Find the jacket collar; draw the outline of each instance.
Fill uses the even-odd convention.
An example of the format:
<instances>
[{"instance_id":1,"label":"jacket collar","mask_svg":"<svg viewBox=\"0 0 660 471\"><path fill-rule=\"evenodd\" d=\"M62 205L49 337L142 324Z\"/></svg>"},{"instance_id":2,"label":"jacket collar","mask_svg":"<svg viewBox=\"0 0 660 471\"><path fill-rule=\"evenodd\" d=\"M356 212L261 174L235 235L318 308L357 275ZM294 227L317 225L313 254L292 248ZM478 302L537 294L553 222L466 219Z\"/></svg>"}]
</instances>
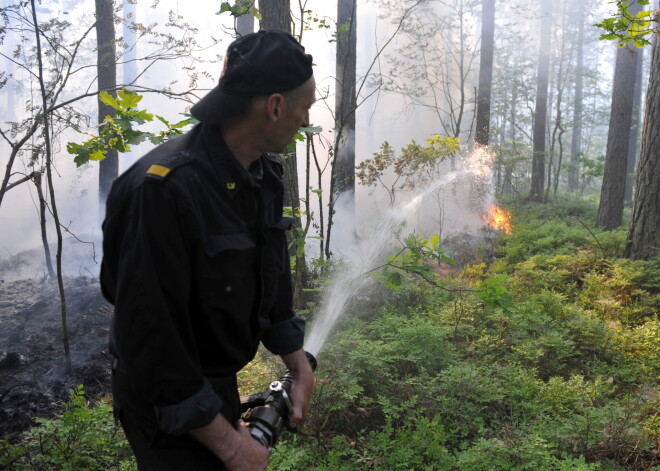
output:
<instances>
[{"instance_id":1,"label":"jacket collar","mask_svg":"<svg viewBox=\"0 0 660 471\"><path fill-rule=\"evenodd\" d=\"M262 182L264 173L263 156L251 165L249 171L242 166L238 159L228 147L222 136L218 126L202 123L202 141L207 154L219 178L221 186L230 198L234 198L244 186L260 187Z\"/></svg>"}]
</instances>

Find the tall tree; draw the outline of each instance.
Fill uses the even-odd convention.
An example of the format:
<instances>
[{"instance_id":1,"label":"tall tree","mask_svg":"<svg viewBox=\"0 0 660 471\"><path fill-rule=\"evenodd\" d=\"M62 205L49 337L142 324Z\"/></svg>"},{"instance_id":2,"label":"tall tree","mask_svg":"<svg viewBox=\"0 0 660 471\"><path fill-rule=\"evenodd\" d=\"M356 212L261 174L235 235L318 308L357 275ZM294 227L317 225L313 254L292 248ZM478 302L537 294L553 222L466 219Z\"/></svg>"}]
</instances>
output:
<instances>
[{"instance_id":1,"label":"tall tree","mask_svg":"<svg viewBox=\"0 0 660 471\"><path fill-rule=\"evenodd\" d=\"M123 20L122 24L123 34L123 43L128 46L124 51L122 68L123 84L130 84L134 82L138 76L137 65L137 55L138 49L136 29L137 17L136 4L126 0L123 5Z\"/></svg>"},{"instance_id":2,"label":"tall tree","mask_svg":"<svg viewBox=\"0 0 660 471\"><path fill-rule=\"evenodd\" d=\"M260 25L260 29L265 30L279 30L291 33L291 28L292 20L290 8L290 0L260 0L259 5L261 16ZM284 167L284 176L285 186L284 203L285 207L290 207L294 209L300 207L300 200L297 167L297 158L295 150L286 154L281 160ZM300 227L300 219L296 217L296 225Z\"/></svg>"},{"instance_id":3,"label":"tall tree","mask_svg":"<svg viewBox=\"0 0 660 471\"><path fill-rule=\"evenodd\" d=\"M546 150L546 130L548 103L549 73L550 67L550 52L552 19L551 0L541 0L541 25L537 81L536 101L533 130L533 155L530 200L543 203L544 197L545 156Z\"/></svg>"},{"instance_id":4,"label":"tall tree","mask_svg":"<svg viewBox=\"0 0 660 471\"><path fill-rule=\"evenodd\" d=\"M642 74L644 54L644 49L639 49L636 54L635 67L635 76L634 93L631 124L629 140L628 151L624 201L626 205L632 202L634 182L634 177L639 147L638 145L641 117L642 83Z\"/></svg>"},{"instance_id":5,"label":"tall tree","mask_svg":"<svg viewBox=\"0 0 660 471\"><path fill-rule=\"evenodd\" d=\"M573 114L573 121L571 141L570 159L568 175L568 187L569 191L574 192L578 191L579 181L579 159L581 151L582 141L582 132L583 126L582 122L584 91L584 20L585 3L581 1L579 4L578 19L578 31L575 74L575 88Z\"/></svg>"},{"instance_id":6,"label":"tall tree","mask_svg":"<svg viewBox=\"0 0 660 471\"><path fill-rule=\"evenodd\" d=\"M290 7L290 0L259 0L259 9L261 14L260 29L267 30L281 30L291 33L291 23L292 21Z\"/></svg>"},{"instance_id":7,"label":"tall tree","mask_svg":"<svg viewBox=\"0 0 660 471\"><path fill-rule=\"evenodd\" d=\"M355 0L339 0L337 4L337 32L335 116L335 157L332 168L330 214L332 214L338 199L342 197L342 210L346 218L344 222L349 227L343 227L342 231L350 233L354 232L355 198L355 116L357 106L356 83L356 52L357 38L356 33L357 13ZM330 234L326 241L326 256L330 258ZM333 228L330 224L329 231Z\"/></svg>"},{"instance_id":8,"label":"tall tree","mask_svg":"<svg viewBox=\"0 0 660 471\"><path fill-rule=\"evenodd\" d=\"M476 127L475 134L475 144L488 147L490 130L490 117L494 44L495 14L495 0L483 0L482 5L481 45L479 79L479 85L477 99Z\"/></svg>"},{"instance_id":9,"label":"tall tree","mask_svg":"<svg viewBox=\"0 0 660 471\"><path fill-rule=\"evenodd\" d=\"M247 1L247 0L242 3L242 9L237 16L234 17L234 28L238 36L243 36L254 32L255 28L255 10L254 1Z\"/></svg>"},{"instance_id":10,"label":"tall tree","mask_svg":"<svg viewBox=\"0 0 660 471\"><path fill-rule=\"evenodd\" d=\"M302 222L299 215L300 201L300 195L297 165L297 155L295 148L280 159L284 169L284 206L292 208L294 219L293 228L294 234L302 234ZM260 0L259 7L261 16L260 29L281 30L291 33L292 27L292 18L290 8L290 0ZM307 277L307 270L304 250L300 250L296 247L295 254L296 258L294 280L294 305L298 305L301 299L302 289ZM294 246L290 237L290 246Z\"/></svg>"},{"instance_id":11,"label":"tall tree","mask_svg":"<svg viewBox=\"0 0 660 471\"><path fill-rule=\"evenodd\" d=\"M622 226L628 153L633 110L635 76L638 49L631 43L617 49L616 61L613 81L612 100L603 180L601 190L600 203L596 222L597 226L609 230ZM635 0L630 0L630 14L636 15L642 8Z\"/></svg>"},{"instance_id":12,"label":"tall tree","mask_svg":"<svg viewBox=\"0 0 660 471\"><path fill-rule=\"evenodd\" d=\"M113 0L95 0L96 15L98 91L106 91L116 98L116 54ZM99 164L99 199L101 209L104 204L112 183L118 177L118 152L113 149L109 149L105 157ZM98 119L99 125L103 122L106 116L114 116L114 109L98 99Z\"/></svg>"},{"instance_id":13,"label":"tall tree","mask_svg":"<svg viewBox=\"0 0 660 471\"><path fill-rule=\"evenodd\" d=\"M236 18L235 23L235 30L239 36L243 36L254 32L254 17L252 13L248 12L241 15Z\"/></svg>"},{"instance_id":14,"label":"tall tree","mask_svg":"<svg viewBox=\"0 0 660 471\"><path fill-rule=\"evenodd\" d=\"M632 219L628 234L628 244L624 255L634 260L644 260L649 259L660 254L660 30L656 30L650 69L650 75L646 98L646 104L642 137L642 145L638 167Z\"/></svg>"}]
</instances>

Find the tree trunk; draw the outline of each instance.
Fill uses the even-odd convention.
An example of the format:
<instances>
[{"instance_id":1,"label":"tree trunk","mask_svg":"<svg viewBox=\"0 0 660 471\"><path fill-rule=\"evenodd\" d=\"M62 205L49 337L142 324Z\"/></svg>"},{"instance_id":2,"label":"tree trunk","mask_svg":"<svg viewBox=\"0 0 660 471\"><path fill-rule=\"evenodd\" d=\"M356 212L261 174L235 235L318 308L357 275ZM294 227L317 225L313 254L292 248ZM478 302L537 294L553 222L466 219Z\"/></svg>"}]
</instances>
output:
<instances>
[{"instance_id":1,"label":"tree trunk","mask_svg":"<svg viewBox=\"0 0 660 471\"><path fill-rule=\"evenodd\" d=\"M242 15L236 18L235 25L235 29L238 36L244 36L254 32L254 15L250 12Z\"/></svg>"},{"instance_id":2,"label":"tree trunk","mask_svg":"<svg viewBox=\"0 0 660 471\"><path fill-rule=\"evenodd\" d=\"M131 84L136 80L138 72L137 63L137 52L138 48L136 31L130 26L137 22L136 4L126 1L123 5L123 14L124 18L123 25L123 40L127 46L124 50L122 70L123 78L123 83L127 85Z\"/></svg>"},{"instance_id":3,"label":"tree trunk","mask_svg":"<svg viewBox=\"0 0 660 471\"><path fill-rule=\"evenodd\" d=\"M249 9L243 14L239 16L235 20L234 28L238 37L244 36L255 32L254 1Z\"/></svg>"},{"instance_id":4,"label":"tree trunk","mask_svg":"<svg viewBox=\"0 0 660 471\"><path fill-rule=\"evenodd\" d=\"M636 56L635 73L635 81L631 124L629 140L626 176L626 186L624 200L624 204L628 206L632 202L635 170L639 148L638 147L639 132L641 117L642 83L642 71L643 65L644 49L639 49Z\"/></svg>"},{"instance_id":5,"label":"tree trunk","mask_svg":"<svg viewBox=\"0 0 660 471\"><path fill-rule=\"evenodd\" d=\"M112 96L116 97L116 56L113 0L95 0L96 14L97 49L97 60L98 88L99 92L105 90L109 92ZM99 163L99 198L100 208L103 208L104 204L112 183L118 177L118 151L108 148L105 158ZM114 109L98 100L98 119L99 125L103 122L106 116L114 116Z\"/></svg>"},{"instance_id":6,"label":"tree trunk","mask_svg":"<svg viewBox=\"0 0 660 471\"><path fill-rule=\"evenodd\" d=\"M38 65L38 78L40 86L40 90L43 119L43 135L45 147L46 172L51 202L51 209L56 230L57 239L56 265L59 297L64 351L65 355L66 369L67 373L71 373L72 369L67 317L67 307L64 287L62 265L62 256L63 240L61 226L55 196L52 174L52 170L53 166L50 130L50 116L47 111L48 109L47 93L44 76L44 68L39 26L35 4L35 0L31 0L31 5L35 37L36 41L36 50Z\"/></svg>"},{"instance_id":7,"label":"tree trunk","mask_svg":"<svg viewBox=\"0 0 660 471\"><path fill-rule=\"evenodd\" d=\"M489 140L491 97L494 47L495 0L483 0L482 4L481 49L480 55L479 86L477 100L476 125L475 144L483 146L488 146Z\"/></svg>"},{"instance_id":8,"label":"tree trunk","mask_svg":"<svg viewBox=\"0 0 660 471\"><path fill-rule=\"evenodd\" d=\"M611 230L622 225L623 216L628 150L632 120L636 64L638 49L632 45L617 49L616 62L613 81L612 101L604 170L600 201L596 225L606 230ZM630 5L630 12L634 17L642 8L633 0Z\"/></svg>"},{"instance_id":9,"label":"tree trunk","mask_svg":"<svg viewBox=\"0 0 660 471\"><path fill-rule=\"evenodd\" d=\"M291 32L291 23L290 0L260 0L259 5L260 13L262 17L260 21L260 29L265 30L277 30ZM281 162L284 167L284 207L298 208L300 205L297 168L297 157L295 151L286 155L286 158L281 158ZM297 227L301 227L300 218L296 218Z\"/></svg>"},{"instance_id":10,"label":"tree trunk","mask_svg":"<svg viewBox=\"0 0 660 471\"><path fill-rule=\"evenodd\" d=\"M355 231L355 115L357 106L356 97L356 24L357 18L355 0L339 0L337 6L337 36L336 69L335 126L336 136L334 145L335 151L335 156L332 168L332 175L328 227L326 239L326 256L330 258L330 244L336 203L341 197L343 219L342 224L342 231L352 235Z\"/></svg>"},{"instance_id":11,"label":"tree trunk","mask_svg":"<svg viewBox=\"0 0 660 471\"><path fill-rule=\"evenodd\" d=\"M537 88L533 130L533 155L530 200L543 203L544 197L544 190L546 129L547 115L550 60L550 52L552 17L550 0L541 0L541 15L542 13L539 53Z\"/></svg>"},{"instance_id":12,"label":"tree trunk","mask_svg":"<svg viewBox=\"0 0 660 471\"><path fill-rule=\"evenodd\" d=\"M628 235L628 244L625 252L626 256L634 260L647 260L660 254L660 35L656 33L655 42L653 47L650 77L646 97L646 106L642 136L642 145L635 188L635 194L632 219Z\"/></svg>"},{"instance_id":13,"label":"tree trunk","mask_svg":"<svg viewBox=\"0 0 660 471\"><path fill-rule=\"evenodd\" d=\"M259 0L259 10L262 17L260 21L260 29L265 30L279 30L291 33L291 23L290 0Z\"/></svg>"},{"instance_id":14,"label":"tree trunk","mask_svg":"<svg viewBox=\"0 0 660 471\"><path fill-rule=\"evenodd\" d=\"M304 250L299 255L297 245L292 241L292 237L300 237L303 232L301 218L296 216L296 209L300 207L300 195L297 164L297 154L295 150L279 160L284 166L284 207L291 207L294 211L293 235L289 237L289 244L296 253L294 254L296 258L293 278L294 286L293 300L294 308L298 306L302 298L303 288L307 282L308 273ZM260 21L260 30L279 30L291 33L292 20L289 0L260 0L259 9L262 17Z\"/></svg>"},{"instance_id":15,"label":"tree trunk","mask_svg":"<svg viewBox=\"0 0 660 471\"><path fill-rule=\"evenodd\" d=\"M50 250L50 246L48 241L46 221L46 212L47 212L45 196L42 187L42 177L41 173L34 173L33 182L36 188L39 202L40 229L41 231L42 243L44 250L46 265L50 279L53 280L57 277L52 265L52 259Z\"/></svg>"},{"instance_id":16,"label":"tree trunk","mask_svg":"<svg viewBox=\"0 0 660 471\"><path fill-rule=\"evenodd\" d=\"M575 73L576 74L574 104L573 119L573 127L571 139L571 144L570 161L568 175L568 188L570 192L577 192L579 184L579 160L581 151L582 139L582 122L584 87L584 13L585 6L584 2L580 2L580 10L578 13L578 32L577 55Z\"/></svg>"}]
</instances>

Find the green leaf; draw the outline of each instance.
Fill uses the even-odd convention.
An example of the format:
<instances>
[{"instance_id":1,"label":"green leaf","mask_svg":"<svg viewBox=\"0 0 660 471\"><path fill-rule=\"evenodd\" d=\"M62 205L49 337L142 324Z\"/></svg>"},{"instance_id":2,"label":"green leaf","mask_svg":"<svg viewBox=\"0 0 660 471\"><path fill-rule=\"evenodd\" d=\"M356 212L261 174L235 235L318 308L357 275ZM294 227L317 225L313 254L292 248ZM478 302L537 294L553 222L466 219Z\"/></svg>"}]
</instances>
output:
<instances>
[{"instance_id":1,"label":"green leaf","mask_svg":"<svg viewBox=\"0 0 660 471\"><path fill-rule=\"evenodd\" d=\"M80 144L70 142L68 143L67 144L67 152L70 154L77 154L82 147Z\"/></svg>"},{"instance_id":2,"label":"green leaf","mask_svg":"<svg viewBox=\"0 0 660 471\"><path fill-rule=\"evenodd\" d=\"M101 150L97 150L89 155L89 160L96 161L100 161L104 159L106 155L105 156L106 152Z\"/></svg>"},{"instance_id":3,"label":"green leaf","mask_svg":"<svg viewBox=\"0 0 660 471\"><path fill-rule=\"evenodd\" d=\"M400 272L396 271L387 271L385 274L385 281L388 286L396 290L398 290L402 286L403 280L403 276Z\"/></svg>"},{"instance_id":4,"label":"green leaf","mask_svg":"<svg viewBox=\"0 0 660 471\"><path fill-rule=\"evenodd\" d=\"M155 117L169 128L170 127L170 123L164 118L160 116L156 115Z\"/></svg>"},{"instance_id":5,"label":"green leaf","mask_svg":"<svg viewBox=\"0 0 660 471\"><path fill-rule=\"evenodd\" d=\"M310 133L314 134L315 133L319 133L323 131L323 128L319 126L307 126L305 127L301 127L299 130L304 133Z\"/></svg>"},{"instance_id":6,"label":"green leaf","mask_svg":"<svg viewBox=\"0 0 660 471\"><path fill-rule=\"evenodd\" d=\"M222 2L220 8L220 10L215 14L219 15L223 13L230 12L232 12L232 5L228 2Z\"/></svg>"},{"instance_id":7,"label":"green leaf","mask_svg":"<svg viewBox=\"0 0 660 471\"><path fill-rule=\"evenodd\" d=\"M117 93L120 100L121 105L126 109L131 109L137 106L137 104L141 101L143 97L135 92L133 92L124 88Z\"/></svg>"},{"instance_id":8,"label":"green leaf","mask_svg":"<svg viewBox=\"0 0 660 471\"><path fill-rule=\"evenodd\" d=\"M145 110L141 110L136 113L135 117L138 122L138 124L142 124L145 122L150 122L153 120L154 116L153 114L149 113Z\"/></svg>"},{"instance_id":9,"label":"green leaf","mask_svg":"<svg viewBox=\"0 0 660 471\"><path fill-rule=\"evenodd\" d=\"M132 121L126 116L119 116L115 121L117 125L123 131L125 131L132 130Z\"/></svg>"},{"instance_id":10,"label":"green leaf","mask_svg":"<svg viewBox=\"0 0 660 471\"><path fill-rule=\"evenodd\" d=\"M118 101L106 91L102 91L99 93L99 97L100 101L109 106L110 106L115 109L119 109L120 105Z\"/></svg>"}]
</instances>

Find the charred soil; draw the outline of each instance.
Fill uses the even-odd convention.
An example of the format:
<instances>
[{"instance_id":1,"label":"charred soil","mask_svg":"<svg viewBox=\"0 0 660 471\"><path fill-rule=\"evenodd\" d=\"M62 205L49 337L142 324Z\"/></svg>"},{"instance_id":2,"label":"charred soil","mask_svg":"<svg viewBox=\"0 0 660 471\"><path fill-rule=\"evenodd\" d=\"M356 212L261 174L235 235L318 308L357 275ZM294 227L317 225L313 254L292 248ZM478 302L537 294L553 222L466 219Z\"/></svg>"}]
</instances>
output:
<instances>
[{"instance_id":1,"label":"charred soil","mask_svg":"<svg viewBox=\"0 0 660 471\"><path fill-rule=\"evenodd\" d=\"M0 282L0 437L11 436L32 426L36 417L51 417L63 408L70 389L82 384L89 399L94 400L110 393L110 360L108 352L108 336L112 306L105 301L100 291L98 280L90 277L66 277L65 282L69 338L72 369L67 373L64 351L61 306L57 283L46 279L31 279Z\"/></svg>"}]
</instances>

